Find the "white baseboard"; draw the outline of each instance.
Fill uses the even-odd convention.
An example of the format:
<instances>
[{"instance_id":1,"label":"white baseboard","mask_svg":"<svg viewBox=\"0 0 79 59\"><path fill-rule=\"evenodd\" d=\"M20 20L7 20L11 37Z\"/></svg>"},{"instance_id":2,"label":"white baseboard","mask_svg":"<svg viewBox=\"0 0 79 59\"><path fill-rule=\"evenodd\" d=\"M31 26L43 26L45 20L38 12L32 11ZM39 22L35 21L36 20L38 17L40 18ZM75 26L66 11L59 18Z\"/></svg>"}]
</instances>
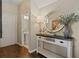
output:
<instances>
[{"instance_id":1,"label":"white baseboard","mask_svg":"<svg viewBox=\"0 0 79 59\"><path fill-rule=\"evenodd\" d=\"M29 47L25 45L23 46L29 50Z\"/></svg>"},{"instance_id":2,"label":"white baseboard","mask_svg":"<svg viewBox=\"0 0 79 59\"><path fill-rule=\"evenodd\" d=\"M16 43L17 45L22 46L28 49L29 49L29 47L25 45L19 44L21 43Z\"/></svg>"},{"instance_id":3,"label":"white baseboard","mask_svg":"<svg viewBox=\"0 0 79 59\"><path fill-rule=\"evenodd\" d=\"M22 44L18 43L16 43L17 45L22 46Z\"/></svg>"},{"instance_id":4,"label":"white baseboard","mask_svg":"<svg viewBox=\"0 0 79 59\"><path fill-rule=\"evenodd\" d=\"M0 47L2 48L3 47L12 46L10 45L15 45L16 43L15 42L7 43L3 42L5 43L0 43Z\"/></svg>"},{"instance_id":5,"label":"white baseboard","mask_svg":"<svg viewBox=\"0 0 79 59\"><path fill-rule=\"evenodd\" d=\"M30 51L29 49L29 53L32 53L36 51L36 49L32 50Z\"/></svg>"},{"instance_id":6,"label":"white baseboard","mask_svg":"<svg viewBox=\"0 0 79 59\"><path fill-rule=\"evenodd\" d=\"M28 46L23 45L25 46L24 47L28 49L29 53L32 53L36 51L36 49L30 51ZM16 43L20 46L24 46L19 43Z\"/></svg>"},{"instance_id":7,"label":"white baseboard","mask_svg":"<svg viewBox=\"0 0 79 59\"><path fill-rule=\"evenodd\" d=\"M0 48L10 46L15 44L17 43L12 43L10 44L0 45Z\"/></svg>"},{"instance_id":8,"label":"white baseboard","mask_svg":"<svg viewBox=\"0 0 79 59\"><path fill-rule=\"evenodd\" d=\"M4 47L16 44L22 47L23 47L27 48L30 54L31 53L32 53L36 51L36 49L33 50L29 50L29 47L24 45L24 46L22 44L18 43L10 43L12 44L8 44L3 46L4 45L0 46L0 47Z\"/></svg>"}]
</instances>

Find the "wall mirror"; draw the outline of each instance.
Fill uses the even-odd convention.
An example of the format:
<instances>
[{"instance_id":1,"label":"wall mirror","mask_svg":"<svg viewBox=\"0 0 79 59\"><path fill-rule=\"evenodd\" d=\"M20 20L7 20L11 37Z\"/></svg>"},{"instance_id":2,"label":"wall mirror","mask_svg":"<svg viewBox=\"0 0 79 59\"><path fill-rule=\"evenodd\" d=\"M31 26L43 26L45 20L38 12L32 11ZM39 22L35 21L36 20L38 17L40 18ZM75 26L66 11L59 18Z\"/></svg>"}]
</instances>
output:
<instances>
[{"instance_id":1,"label":"wall mirror","mask_svg":"<svg viewBox=\"0 0 79 59\"><path fill-rule=\"evenodd\" d=\"M46 23L47 30L48 28L48 32L53 33L55 33L61 31L64 27L64 25L60 23L59 18L58 20L58 16L57 18L51 17L52 14L48 14L45 16L45 20L48 21L44 23Z\"/></svg>"}]
</instances>

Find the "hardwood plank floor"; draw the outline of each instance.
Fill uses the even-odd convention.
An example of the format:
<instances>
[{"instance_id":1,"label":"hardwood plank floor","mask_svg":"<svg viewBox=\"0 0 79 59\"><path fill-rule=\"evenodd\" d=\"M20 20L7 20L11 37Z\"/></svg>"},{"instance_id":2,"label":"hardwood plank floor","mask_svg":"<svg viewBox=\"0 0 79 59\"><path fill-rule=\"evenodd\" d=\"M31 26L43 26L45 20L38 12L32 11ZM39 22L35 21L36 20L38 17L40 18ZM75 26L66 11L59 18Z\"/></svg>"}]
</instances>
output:
<instances>
[{"instance_id":1,"label":"hardwood plank floor","mask_svg":"<svg viewBox=\"0 0 79 59\"><path fill-rule=\"evenodd\" d=\"M40 54L38 54L35 52L31 54L30 54L26 48L16 45L11 45L13 46L9 46L1 48L0 49L0 58L46 58Z\"/></svg>"}]
</instances>

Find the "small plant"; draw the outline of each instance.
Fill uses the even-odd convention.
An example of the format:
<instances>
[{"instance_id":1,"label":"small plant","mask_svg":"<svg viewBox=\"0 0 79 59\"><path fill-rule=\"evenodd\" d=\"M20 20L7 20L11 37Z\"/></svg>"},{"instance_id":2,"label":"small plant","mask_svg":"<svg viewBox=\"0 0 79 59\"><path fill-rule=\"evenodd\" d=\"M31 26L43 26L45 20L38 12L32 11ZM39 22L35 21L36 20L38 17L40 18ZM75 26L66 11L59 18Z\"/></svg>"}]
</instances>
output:
<instances>
[{"instance_id":1,"label":"small plant","mask_svg":"<svg viewBox=\"0 0 79 59\"><path fill-rule=\"evenodd\" d=\"M60 19L60 23L64 25L64 36L67 37L71 37L72 33L71 23L72 25L73 23L78 21L79 19L79 15L74 14L76 13L72 13L70 14L63 16L65 15L61 16L60 15L59 21Z\"/></svg>"},{"instance_id":2,"label":"small plant","mask_svg":"<svg viewBox=\"0 0 79 59\"><path fill-rule=\"evenodd\" d=\"M60 17L59 20L60 18L60 23L66 25L68 25L79 20L79 15L74 14L76 13L72 13L67 15L63 16L65 15L60 16Z\"/></svg>"}]
</instances>

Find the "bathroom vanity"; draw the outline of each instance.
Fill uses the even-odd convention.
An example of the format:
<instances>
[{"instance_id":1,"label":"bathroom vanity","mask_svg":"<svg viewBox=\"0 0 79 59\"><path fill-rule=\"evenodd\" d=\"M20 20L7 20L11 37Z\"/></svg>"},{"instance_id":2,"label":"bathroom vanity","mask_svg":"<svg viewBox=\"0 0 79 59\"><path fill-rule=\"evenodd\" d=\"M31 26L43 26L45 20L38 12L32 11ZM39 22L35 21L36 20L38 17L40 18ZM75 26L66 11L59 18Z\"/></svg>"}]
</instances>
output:
<instances>
[{"instance_id":1,"label":"bathroom vanity","mask_svg":"<svg viewBox=\"0 0 79 59\"><path fill-rule=\"evenodd\" d=\"M65 38L64 36L56 35L42 34L36 34L37 38L37 53L39 53L45 56L45 57L52 58L65 58L63 57L68 58L72 58L73 56L73 39L74 38L70 37Z\"/></svg>"}]
</instances>

